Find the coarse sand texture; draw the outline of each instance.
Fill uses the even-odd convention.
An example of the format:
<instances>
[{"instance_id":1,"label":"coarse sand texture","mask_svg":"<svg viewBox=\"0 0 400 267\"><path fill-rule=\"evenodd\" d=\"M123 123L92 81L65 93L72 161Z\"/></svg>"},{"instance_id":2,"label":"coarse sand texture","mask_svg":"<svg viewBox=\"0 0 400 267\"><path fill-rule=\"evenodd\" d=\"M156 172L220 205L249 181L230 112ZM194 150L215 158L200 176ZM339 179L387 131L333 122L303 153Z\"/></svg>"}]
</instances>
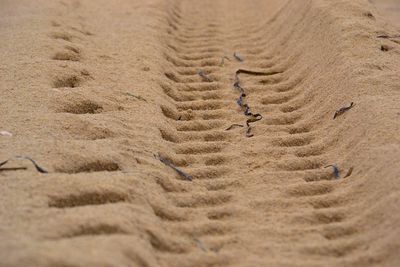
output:
<instances>
[{"instance_id":1,"label":"coarse sand texture","mask_svg":"<svg viewBox=\"0 0 400 267\"><path fill-rule=\"evenodd\" d=\"M400 6L393 1L365 0L98 0L2 0L0 7L0 267L83 267L135 266L148 267L301 267L400 266L400 22L393 14Z\"/></svg>"}]
</instances>

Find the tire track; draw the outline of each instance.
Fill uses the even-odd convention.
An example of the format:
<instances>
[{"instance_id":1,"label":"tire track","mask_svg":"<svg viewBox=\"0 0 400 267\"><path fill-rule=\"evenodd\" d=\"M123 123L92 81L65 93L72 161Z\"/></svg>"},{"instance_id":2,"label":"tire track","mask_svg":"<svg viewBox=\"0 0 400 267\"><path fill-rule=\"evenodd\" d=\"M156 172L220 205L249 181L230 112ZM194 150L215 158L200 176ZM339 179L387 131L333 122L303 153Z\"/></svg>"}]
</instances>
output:
<instances>
[{"instance_id":1,"label":"tire track","mask_svg":"<svg viewBox=\"0 0 400 267\"><path fill-rule=\"evenodd\" d=\"M367 190L371 167L361 162L370 151L354 149L361 142L378 141L366 130L372 124L356 120L371 117L365 103L372 103L371 97L358 97L366 91L349 91L361 84L353 65L362 63L364 73L376 73L368 69L371 64L351 56L345 45L359 39L376 46L379 56L396 52L382 46L381 40L374 42L365 30L358 32L350 27L339 8L351 10L345 15L376 20L345 1L290 0L285 3L279 1L151 1L134 5L125 1L98 6L88 1L59 2L53 5L60 12L46 34L52 46L46 62L49 89L53 93L48 109L59 118L60 126L54 130L55 142L46 148L56 160L47 163L53 167L49 174L26 186L17 179L11 184L22 192L17 196L35 204L25 207L41 208L39 215L23 234L37 232L25 252L36 246L32 257L49 255L44 261L49 265L138 265L138 266L365 266L375 256L382 263L387 240L381 241L380 233L389 233L390 231L375 231L374 227L391 228L380 223L382 205L395 205L396 196L386 198L384 185L370 196ZM333 112L339 102L354 97L355 108L332 122ZM385 102L373 96L373 111L381 111L374 105ZM338 178L331 166L338 166L341 176ZM344 46L329 45L340 38ZM384 60L374 71L384 71ZM355 153L369 152L353 161ZM352 175L345 179L344 174L355 167ZM334 80L343 79L344 90ZM379 154L390 150L370 150ZM135 92L125 92L132 85ZM27 209L21 209L20 220ZM103 13L101 23L95 23ZM63 248L71 249L68 255Z\"/></svg>"},{"instance_id":2,"label":"tire track","mask_svg":"<svg viewBox=\"0 0 400 267\"><path fill-rule=\"evenodd\" d=\"M270 180L280 176L282 171L291 176L294 175L294 182L287 181L281 190L294 199L293 210L300 209L304 201L310 201L316 197L328 199L335 194L334 186L337 182L333 179L331 174L321 168L328 163L329 157L325 152L334 146L333 134L327 136L325 142L316 143L321 136L321 125L309 123L310 119L309 112L316 104L309 95L306 103L308 72L296 70L296 60L290 68L286 67L276 68L277 62L268 58L256 61L253 65L259 67L261 72L269 72L279 68L280 73L267 79L256 76L248 80L243 79L243 87L249 86L249 91L256 94L264 89L260 103L261 109L255 105L255 109L265 111L269 114L260 123L272 133L276 137L272 138L261 134L261 131L254 130L258 142L270 144L268 150L261 150L251 154L265 154L273 156L262 170L269 171ZM330 241L323 242L317 246L294 245L294 249L298 249L300 254L305 253L315 257L341 258L356 252L361 243L352 237L355 233L354 229L347 219L350 209L343 206L339 208L333 203L328 201L321 204L313 205L313 209L301 214L287 214L283 215L282 223L291 229L306 228L304 231L319 232L322 226L323 236ZM286 31L286 36L279 35L275 36L276 43L288 44L288 38L292 38L297 28L293 26L292 31ZM259 57L262 58L262 52L255 51L248 57L249 61ZM295 17L302 17L297 23L303 23L307 15L308 7L303 7L303 15ZM251 47L257 50L268 43L262 42ZM251 165L257 159L249 157L248 164ZM273 94L265 93L265 90L277 91ZM279 90L274 89L281 84L285 84ZM342 240L336 242L332 240L346 238L346 242ZM280 216L279 213L274 215L278 221ZM262 40L263 38L255 36L255 40ZM302 176L303 182L297 182ZM289 85L288 81L296 81ZM272 47L272 51L277 50ZM287 81L285 77L290 77Z\"/></svg>"},{"instance_id":3,"label":"tire track","mask_svg":"<svg viewBox=\"0 0 400 267\"><path fill-rule=\"evenodd\" d=\"M189 254L184 257L180 256L177 262L192 258L193 254L219 250L225 243L230 242L234 231L233 226L229 219L235 217L233 213L225 210L234 200L229 188L232 181L230 177L232 171L227 164L235 158L234 154L227 152L231 134L223 130L229 122L231 116L238 116L233 111L232 93L226 89L226 81L221 70L220 63L224 47L223 35L218 21L197 25L198 17L204 14L189 14L180 10L189 7L182 2L177 2L167 18L170 26L167 30L165 58L169 65L169 71L165 73L165 78L159 83L165 94L171 101L171 106L163 106L162 111L171 126L171 130L159 129L165 141L172 144L171 148L175 153L169 153L169 160L194 177L195 181L188 192L166 192L173 206L172 210L186 210L192 219L177 221L166 220L167 227L191 239L193 243ZM206 82L199 74L200 70L211 80ZM215 264L222 259L215 258Z\"/></svg>"},{"instance_id":4,"label":"tire track","mask_svg":"<svg viewBox=\"0 0 400 267\"><path fill-rule=\"evenodd\" d=\"M348 203L337 199L335 189L337 183L330 170L322 168L328 164L330 156L326 153L335 146L335 132L323 136L323 126L310 113L318 105L308 87L313 76L308 69L301 66L302 54L287 54L289 40L300 34L295 26L289 31L282 31L283 23L274 21L283 18L278 15L264 24L267 29L258 28L247 33L248 26L235 26L223 24L219 25L221 30L216 29L214 23L211 31L207 26L191 26L189 17L195 20L194 15L181 11L166 41L168 48L164 58L171 64L171 71L165 74L167 79L159 84L174 104L162 112L170 121L173 130L163 134L165 140L173 143L174 156L170 159L201 182L205 180L222 180L216 195L205 193L206 202L193 186L193 191L174 194L172 200L175 206L195 210L193 218L205 217L204 211L197 210L206 206L213 213L213 207L219 208L233 201L235 197L228 194L230 186L235 186L235 180L227 177L239 177L243 180L245 172L251 181L257 177L257 173L251 173L258 169L271 181L276 180L277 192L267 190L291 207L272 214L278 225L292 231L303 231L309 239L317 232L326 239L317 247L295 242L285 249L301 255L307 254L317 262L323 263L324 258L337 259L356 253L360 242L352 237L357 233L347 215L352 213ZM241 86L246 89L246 99L252 110L262 113L264 118L253 127L254 138L247 140L238 132L225 132L223 126L244 119L231 104L236 97L232 85L233 73L242 66L266 75L240 75ZM207 245L218 235L227 235L233 229L217 231L219 224L211 224L213 230L196 231L184 230L184 234L196 234L195 239L207 237ZM226 51L239 51L246 61L242 64L230 62L224 67L218 66ZM307 20L310 5L303 5L291 24L302 24ZM259 229L260 225L252 224L245 226L236 220L236 238L251 229ZM213 82L201 82L196 73L201 68ZM239 216L234 212L216 216L228 222ZM237 160L237 169L224 168L224 163ZM262 167L257 163L259 155L266 155ZM209 141L204 138L204 134L216 135L220 136ZM289 18L296 8L288 9L284 19ZM181 222L176 229L184 228L191 221ZM246 192L248 186L239 183L239 190ZM236 200L235 205L241 207L246 206L243 201ZM207 190L213 192L216 186L208 184ZM247 149L235 142L248 142ZM285 239L283 234L275 241L279 243ZM231 88L231 92L223 91L224 87ZM264 144L257 149L256 143ZM262 188L272 183L268 181ZM256 202L249 200L251 206ZM219 252L225 251L221 246Z\"/></svg>"}]
</instances>

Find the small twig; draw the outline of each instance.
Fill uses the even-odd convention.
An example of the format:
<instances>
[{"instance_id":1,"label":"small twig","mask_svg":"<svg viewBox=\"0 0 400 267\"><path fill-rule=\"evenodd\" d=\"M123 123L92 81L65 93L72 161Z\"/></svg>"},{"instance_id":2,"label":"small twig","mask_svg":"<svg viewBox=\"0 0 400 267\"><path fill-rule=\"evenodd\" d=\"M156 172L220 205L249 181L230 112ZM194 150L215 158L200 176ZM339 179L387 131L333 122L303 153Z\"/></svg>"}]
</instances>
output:
<instances>
[{"instance_id":1,"label":"small twig","mask_svg":"<svg viewBox=\"0 0 400 267\"><path fill-rule=\"evenodd\" d=\"M262 115L260 114L251 114L251 117L248 119L247 119L246 123L253 123L262 119Z\"/></svg>"},{"instance_id":2,"label":"small twig","mask_svg":"<svg viewBox=\"0 0 400 267\"><path fill-rule=\"evenodd\" d=\"M252 113L248 111L248 105L247 108L245 112L246 116L250 116L250 118L246 120L247 129L246 133L246 137L252 137L255 135L251 133L251 129L250 123L252 123L258 121L262 119L262 115L257 113L258 114L252 114Z\"/></svg>"},{"instance_id":3,"label":"small twig","mask_svg":"<svg viewBox=\"0 0 400 267\"><path fill-rule=\"evenodd\" d=\"M221 62L220 65L221 67L224 66L224 61L226 58L229 62L230 60L230 58L226 56L225 56L221 58Z\"/></svg>"},{"instance_id":4,"label":"small twig","mask_svg":"<svg viewBox=\"0 0 400 267\"><path fill-rule=\"evenodd\" d=\"M194 240L196 244L202 251L207 252L207 250L205 246L202 241L196 238L194 238Z\"/></svg>"},{"instance_id":5,"label":"small twig","mask_svg":"<svg viewBox=\"0 0 400 267\"><path fill-rule=\"evenodd\" d=\"M344 177L345 178L349 177L352 173L354 168L352 167L351 166L347 173Z\"/></svg>"},{"instance_id":6,"label":"small twig","mask_svg":"<svg viewBox=\"0 0 400 267\"><path fill-rule=\"evenodd\" d=\"M235 87L240 93L244 94L245 93L243 88L240 86L240 82L239 81L235 81L234 85L234 89Z\"/></svg>"},{"instance_id":7,"label":"small twig","mask_svg":"<svg viewBox=\"0 0 400 267\"><path fill-rule=\"evenodd\" d=\"M224 130L227 131L228 131L236 127L245 127L243 125L239 124L233 124L226 129Z\"/></svg>"},{"instance_id":8,"label":"small twig","mask_svg":"<svg viewBox=\"0 0 400 267\"><path fill-rule=\"evenodd\" d=\"M379 38L387 39L397 44L400 44L400 40L397 39L400 38L400 35L395 35L391 36L387 35L380 35L376 37ZM382 45L381 48L382 51L389 51L386 49L388 49L386 45Z\"/></svg>"},{"instance_id":9,"label":"small twig","mask_svg":"<svg viewBox=\"0 0 400 267\"><path fill-rule=\"evenodd\" d=\"M250 110L250 107L246 104L244 104L243 107L245 108L244 113L247 117L248 116L252 114L249 110Z\"/></svg>"},{"instance_id":10,"label":"small twig","mask_svg":"<svg viewBox=\"0 0 400 267\"><path fill-rule=\"evenodd\" d=\"M234 57L234 58L240 62L243 62L244 61L242 57L236 52L235 51L233 55Z\"/></svg>"},{"instance_id":11,"label":"small twig","mask_svg":"<svg viewBox=\"0 0 400 267\"><path fill-rule=\"evenodd\" d=\"M378 35L377 38L389 39L396 38L400 38L400 35L394 35L392 36L384 34L382 35Z\"/></svg>"},{"instance_id":12,"label":"small twig","mask_svg":"<svg viewBox=\"0 0 400 267\"><path fill-rule=\"evenodd\" d=\"M250 111L250 106L249 108L248 104L243 104L244 109L245 107L244 114L247 116L251 116L252 118L248 119L251 121L249 122L254 122L262 119L262 115L258 113L254 114L251 112Z\"/></svg>"},{"instance_id":13,"label":"small twig","mask_svg":"<svg viewBox=\"0 0 400 267\"><path fill-rule=\"evenodd\" d=\"M236 71L236 75L239 75L241 73L252 75L260 76L273 75L281 73L282 72L273 72L275 71L267 72L262 72L247 70L243 69L239 69Z\"/></svg>"},{"instance_id":14,"label":"small twig","mask_svg":"<svg viewBox=\"0 0 400 267\"><path fill-rule=\"evenodd\" d=\"M251 133L251 129L252 129L250 125L247 123L247 127L246 136L247 137L249 138L254 136L255 135Z\"/></svg>"},{"instance_id":15,"label":"small twig","mask_svg":"<svg viewBox=\"0 0 400 267\"><path fill-rule=\"evenodd\" d=\"M239 73L243 73L257 75L268 75L268 73L262 72L257 72L241 69L240 69L236 71L235 76L234 88L235 88L241 92L241 93L240 97L236 100L237 104L241 107L244 108L244 115L249 117L246 122L247 129L246 132L246 137L251 137L255 136L251 133L252 127L251 129L250 123L252 123L258 121L262 119L262 115L257 113L258 114L252 114L254 113L250 112L250 108L248 104L244 104L243 102L243 98L246 97L244 90L240 85ZM232 126L227 129L228 130L232 128ZM236 58L236 53L234 55Z\"/></svg>"},{"instance_id":16,"label":"small twig","mask_svg":"<svg viewBox=\"0 0 400 267\"><path fill-rule=\"evenodd\" d=\"M241 108L243 105L243 98L246 97L246 94L242 93L239 98L238 98L236 102L237 102L237 103Z\"/></svg>"},{"instance_id":17,"label":"small twig","mask_svg":"<svg viewBox=\"0 0 400 267\"><path fill-rule=\"evenodd\" d=\"M377 38L389 39L391 37L388 35L384 34L382 35L378 35Z\"/></svg>"},{"instance_id":18,"label":"small twig","mask_svg":"<svg viewBox=\"0 0 400 267\"><path fill-rule=\"evenodd\" d=\"M212 82L213 80L205 74L203 70L199 70L198 73L198 74L203 80L204 81L208 82Z\"/></svg>"},{"instance_id":19,"label":"small twig","mask_svg":"<svg viewBox=\"0 0 400 267\"><path fill-rule=\"evenodd\" d=\"M43 173L48 173L48 172L37 164L32 158L24 156L17 156L10 158L5 161L1 162L0 163L0 167L1 167L6 164L10 161L14 159L21 160L29 160L35 167L38 172ZM6 169L0 169L1 170L16 170L20 168L8 168Z\"/></svg>"},{"instance_id":20,"label":"small twig","mask_svg":"<svg viewBox=\"0 0 400 267\"><path fill-rule=\"evenodd\" d=\"M246 132L246 137L250 138L254 136L255 135L251 133L251 127L249 127Z\"/></svg>"},{"instance_id":21,"label":"small twig","mask_svg":"<svg viewBox=\"0 0 400 267\"><path fill-rule=\"evenodd\" d=\"M333 118L334 119L339 116L346 112L346 111L350 109L354 106L352 101L350 105L351 106L345 107L343 107L336 111Z\"/></svg>"},{"instance_id":22,"label":"small twig","mask_svg":"<svg viewBox=\"0 0 400 267\"><path fill-rule=\"evenodd\" d=\"M339 179L340 177L340 172L337 166L335 165L337 164L331 164L333 165L328 165L323 168L325 168L332 167L333 169L333 173L336 179Z\"/></svg>"},{"instance_id":23,"label":"small twig","mask_svg":"<svg viewBox=\"0 0 400 267\"><path fill-rule=\"evenodd\" d=\"M0 171L13 171L22 170L26 170L29 168L25 167L12 167L8 168L1 168Z\"/></svg>"},{"instance_id":24,"label":"small twig","mask_svg":"<svg viewBox=\"0 0 400 267\"><path fill-rule=\"evenodd\" d=\"M166 159L159 155L155 155L154 153L154 157L159 160L167 166L173 169L182 177L186 180L191 181L194 179L192 177L181 170L173 165L173 164Z\"/></svg>"},{"instance_id":25,"label":"small twig","mask_svg":"<svg viewBox=\"0 0 400 267\"><path fill-rule=\"evenodd\" d=\"M147 102L147 100L140 96L137 96L131 93L127 92L126 95L136 98L143 101Z\"/></svg>"},{"instance_id":26,"label":"small twig","mask_svg":"<svg viewBox=\"0 0 400 267\"><path fill-rule=\"evenodd\" d=\"M235 74L235 78L234 87L235 88L240 92L243 94L244 93L245 93L244 87L243 89L240 84L240 80L238 74Z\"/></svg>"}]
</instances>

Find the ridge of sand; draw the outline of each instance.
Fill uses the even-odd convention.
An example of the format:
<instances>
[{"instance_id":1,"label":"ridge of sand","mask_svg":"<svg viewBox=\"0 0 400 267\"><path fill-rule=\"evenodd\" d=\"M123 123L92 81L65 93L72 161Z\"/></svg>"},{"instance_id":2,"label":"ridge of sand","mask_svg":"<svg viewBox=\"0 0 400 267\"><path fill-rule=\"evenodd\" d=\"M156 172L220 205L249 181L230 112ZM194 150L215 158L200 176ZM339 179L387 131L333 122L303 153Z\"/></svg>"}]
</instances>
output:
<instances>
[{"instance_id":1,"label":"ridge of sand","mask_svg":"<svg viewBox=\"0 0 400 267\"><path fill-rule=\"evenodd\" d=\"M28 167L27 170L0 171L0 266L399 266L399 226L400 92L400 46L398 38L377 38L383 35L394 36L400 33L367 1L310 0L274 1L157 1L32 1L2 1L0 14L0 55L0 111L2 115L1 129L13 133L12 137L0 136L1 161L18 154L30 156L50 173L42 175L24 161L12 161L7 167ZM262 114L263 119L250 124L252 137L246 137L246 126L225 130L234 123L245 125L247 117L236 103L240 94L233 86L237 69L257 70L261 75L239 74L240 84L246 91L245 100L252 112ZM185 181L171 168L156 158L158 154L192 177L194 181ZM353 108L333 120L335 111L351 103L355 103ZM332 164L338 167L340 178L334 178ZM239 62L232 57L236 51L245 61ZM201 69L209 81L197 75Z\"/></svg>"}]
</instances>

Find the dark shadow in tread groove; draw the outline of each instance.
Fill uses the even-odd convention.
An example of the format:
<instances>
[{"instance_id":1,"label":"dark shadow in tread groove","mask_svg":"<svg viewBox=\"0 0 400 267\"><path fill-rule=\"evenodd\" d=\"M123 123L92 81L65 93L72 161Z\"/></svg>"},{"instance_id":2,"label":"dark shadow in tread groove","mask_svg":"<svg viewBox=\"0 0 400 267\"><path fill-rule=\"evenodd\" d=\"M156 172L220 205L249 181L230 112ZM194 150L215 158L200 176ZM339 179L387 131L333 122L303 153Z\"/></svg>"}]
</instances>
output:
<instances>
[{"instance_id":1,"label":"dark shadow in tread groove","mask_svg":"<svg viewBox=\"0 0 400 267\"><path fill-rule=\"evenodd\" d=\"M72 167L68 167L56 168L57 173L58 172L65 173L76 173L89 172L116 171L120 171L121 169L117 163L106 161L93 161L91 162L83 163L79 165L76 165Z\"/></svg>"},{"instance_id":2,"label":"dark shadow in tread groove","mask_svg":"<svg viewBox=\"0 0 400 267\"><path fill-rule=\"evenodd\" d=\"M67 234L62 237L69 238L83 236L105 235L120 234L126 234L126 231L122 230L119 226L104 224L100 224L92 226L88 225L84 225L80 227L81 228L77 230Z\"/></svg>"},{"instance_id":3,"label":"dark shadow in tread groove","mask_svg":"<svg viewBox=\"0 0 400 267\"><path fill-rule=\"evenodd\" d=\"M49 207L62 208L69 208L82 206L93 205L101 205L110 203L127 202L127 197L121 193L113 192L85 192L83 193L75 194L71 194L66 196L60 197L59 196L55 197L50 197L49 204L48 202Z\"/></svg>"},{"instance_id":4,"label":"dark shadow in tread groove","mask_svg":"<svg viewBox=\"0 0 400 267\"><path fill-rule=\"evenodd\" d=\"M60 111L61 112L76 114L94 114L99 113L103 110L102 106L99 105L89 100L84 100L82 101L65 105Z\"/></svg>"}]
</instances>

